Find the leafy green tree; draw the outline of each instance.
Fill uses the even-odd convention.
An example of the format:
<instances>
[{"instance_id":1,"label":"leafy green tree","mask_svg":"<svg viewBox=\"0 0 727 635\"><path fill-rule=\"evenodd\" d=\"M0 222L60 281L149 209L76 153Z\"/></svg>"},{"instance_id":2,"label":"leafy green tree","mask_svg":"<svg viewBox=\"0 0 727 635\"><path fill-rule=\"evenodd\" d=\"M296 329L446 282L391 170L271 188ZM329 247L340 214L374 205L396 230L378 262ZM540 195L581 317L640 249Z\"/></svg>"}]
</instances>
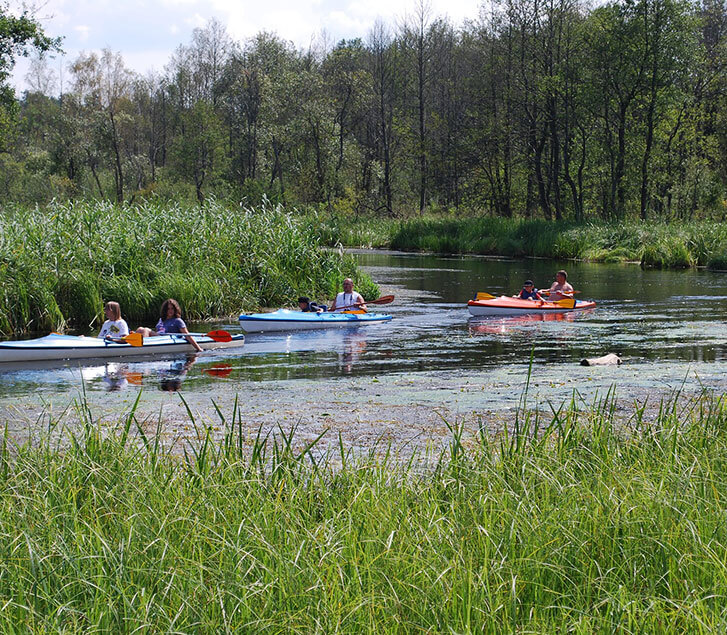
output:
<instances>
[{"instance_id":1,"label":"leafy green tree","mask_svg":"<svg viewBox=\"0 0 727 635\"><path fill-rule=\"evenodd\" d=\"M17 104L14 92L7 82L10 73L18 56L28 56L32 50L47 52L60 50L60 38L51 38L45 35L37 22L26 9L19 17L11 14L7 3L0 2L0 151L7 150L7 145L17 114Z\"/></svg>"}]
</instances>

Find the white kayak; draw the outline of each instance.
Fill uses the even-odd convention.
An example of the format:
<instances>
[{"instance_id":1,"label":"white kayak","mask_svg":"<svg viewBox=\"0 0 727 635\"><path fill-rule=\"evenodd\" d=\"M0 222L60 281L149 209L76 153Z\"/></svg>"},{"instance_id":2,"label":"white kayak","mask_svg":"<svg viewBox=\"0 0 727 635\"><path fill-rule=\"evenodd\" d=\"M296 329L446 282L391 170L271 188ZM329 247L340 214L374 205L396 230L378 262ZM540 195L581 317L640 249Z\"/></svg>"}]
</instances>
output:
<instances>
[{"instance_id":1,"label":"white kayak","mask_svg":"<svg viewBox=\"0 0 727 635\"><path fill-rule=\"evenodd\" d=\"M0 363L45 360L108 358L193 352L194 348L187 341L184 335L180 334L154 336L143 338L142 346L133 346L128 343L119 343L93 337L82 337L52 333L44 337L30 340L8 341L0 342ZM238 334L232 336L230 341L222 342L211 338L204 334L191 334L203 350L209 350L242 346L245 340L244 335Z\"/></svg>"},{"instance_id":2,"label":"white kayak","mask_svg":"<svg viewBox=\"0 0 727 635\"><path fill-rule=\"evenodd\" d=\"M385 322L391 320L393 316L386 314L365 313L327 312L320 313L293 311L285 309L281 309L270 313L244 314L239 316L240 327L246 333L253 333L276 332L306 329L347 328Z\"/></svg>"}]
</instances>

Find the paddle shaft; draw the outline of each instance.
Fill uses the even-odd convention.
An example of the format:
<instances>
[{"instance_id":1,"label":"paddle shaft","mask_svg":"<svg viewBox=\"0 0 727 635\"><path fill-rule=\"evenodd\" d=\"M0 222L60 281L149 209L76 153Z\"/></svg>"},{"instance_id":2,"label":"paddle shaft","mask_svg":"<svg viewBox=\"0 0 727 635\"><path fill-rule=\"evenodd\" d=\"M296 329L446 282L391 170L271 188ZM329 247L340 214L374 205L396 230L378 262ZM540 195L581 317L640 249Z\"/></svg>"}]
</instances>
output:
<instances>
[{"instance_id":1,"label":"paddle shaft","mask_svg":"<svg viewBox=\"0 0 727 635\"><path fill-rule=\"evenodd\" d=\"M386 304L392 303L396 297L393 295L387 295L374 300L361 302L343 306L341 307L335 307L335 311L339 311L345 309L354 307L358 307L369 304L381 305Z\"/></svg>"},{"instance_id":2,"label":"paddle shaft","mask_svg":"<svg viewBox=\"0 0 727 635\"><path fill-rule=\"evenodd\" d=\"M120 343L126 343L132 346L143 346L143 336L139 333L131 333L121 338L109 338L113 341ZM217 342L229 342L233 339L229 332L222 330L214 330L203 335ZM184 333L171 333L167 335L182 337L186 339L194 336L196 334Z\"/></svg>"}]
</instances>

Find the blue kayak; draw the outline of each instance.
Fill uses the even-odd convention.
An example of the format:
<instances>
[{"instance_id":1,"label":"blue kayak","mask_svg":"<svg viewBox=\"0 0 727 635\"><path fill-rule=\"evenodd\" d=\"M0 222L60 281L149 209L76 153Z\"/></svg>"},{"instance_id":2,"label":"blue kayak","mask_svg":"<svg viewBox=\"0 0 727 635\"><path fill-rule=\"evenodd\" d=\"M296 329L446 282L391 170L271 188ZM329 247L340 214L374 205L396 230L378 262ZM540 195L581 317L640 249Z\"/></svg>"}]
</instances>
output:
<instances>
[{"instance_id":1,"label":"blue kayak","mask_svg":"<svg viewBox=\"0 0 727 635\"><path fill-rule=\"evenodd\" d=\"M242 330L246 333L254 333L277 332L294 330L356 327L366 325L385 322L391 320L392 316L387 314L334 312L312 313L281 309L270 313L243 314L239 316L239 322Z\"/></svg>"}]
</instances>

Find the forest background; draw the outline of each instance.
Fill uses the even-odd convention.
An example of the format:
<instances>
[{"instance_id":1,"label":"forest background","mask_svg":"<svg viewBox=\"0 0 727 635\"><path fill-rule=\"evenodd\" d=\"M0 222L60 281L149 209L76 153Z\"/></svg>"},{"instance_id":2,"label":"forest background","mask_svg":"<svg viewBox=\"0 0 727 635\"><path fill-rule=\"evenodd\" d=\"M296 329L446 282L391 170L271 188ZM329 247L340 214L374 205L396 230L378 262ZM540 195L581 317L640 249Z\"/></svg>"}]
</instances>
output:
<instances>
[{"instance_id":1,"label":"forest background","mask_svg":"<svg viewBox=\"0 0 727 635\"><path fill-rule=\"evenodd\" d=\"M723 219L727 210L727 120L725 112L727 11L721 1L628 0L593 6L579 0L512 0L482 6L480 14L459 28L433 15L421 0L409 18L394 26L379 21L366 37L301 51L269 31L244 42L233 42L220 22L212 21L175 50L163 72L141 76L128 69L120 52L81 53L59 78L44 55L33 60L27 79L29 87L17 102L5 91L0 122L0 203L44 204L54 199L103 199L117 202L234 200L254 207L263 201L341 213L398 217L434 212L552 220ZM63 44L46 40L40 48L52 52Z\"/></svg>"}]
</instances>

